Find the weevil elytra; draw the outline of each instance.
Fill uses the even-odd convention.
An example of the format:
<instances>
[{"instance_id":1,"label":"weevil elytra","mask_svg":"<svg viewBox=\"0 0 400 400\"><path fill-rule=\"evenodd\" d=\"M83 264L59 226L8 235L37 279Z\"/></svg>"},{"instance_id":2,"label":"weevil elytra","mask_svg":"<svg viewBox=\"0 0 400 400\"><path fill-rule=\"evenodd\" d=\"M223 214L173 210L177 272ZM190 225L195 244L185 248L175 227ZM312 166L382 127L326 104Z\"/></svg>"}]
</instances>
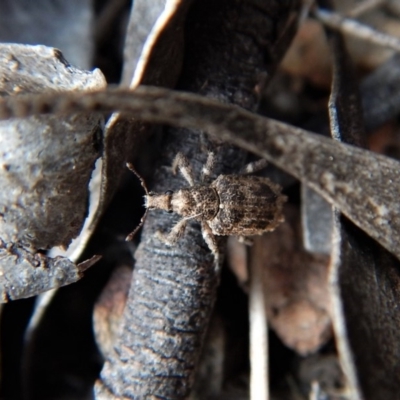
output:
<instances>
[{"instance_id":1,"label":"weevil elytra","mask_svg":"<svg viewBox=\"0 0 400 400\"><path fill-rule=\"evenodd\" d=\"M204 239L214 256L218 260L218 246L214 235L224 235L251 236L274 230L284 220L282 211L286 196L282 195L280 186L263 177L244 175L256 170L249 165L243 174L233 175L220 175L210 183L206 182L214 163L214 154L210 153L202 172L201 183L196 185L190 164L186 157L178 153L172 165L172 170L175 174L178 168L190 186L174 192L168 191L162 194L149 192L142 179L136 172L131 164L126 164L139 178L146 192L145 201L146 212L141 222L143 222L148 210L158 209L177 213L183 217L172 229L169 234L158 233L158 237L167 244L172 245L183 235L188 220L194 219L200 222ZM141 223L126 239L130 240L140 227ZM265 164L263 159L261 164Z\"/></svg>"}]
</instances>

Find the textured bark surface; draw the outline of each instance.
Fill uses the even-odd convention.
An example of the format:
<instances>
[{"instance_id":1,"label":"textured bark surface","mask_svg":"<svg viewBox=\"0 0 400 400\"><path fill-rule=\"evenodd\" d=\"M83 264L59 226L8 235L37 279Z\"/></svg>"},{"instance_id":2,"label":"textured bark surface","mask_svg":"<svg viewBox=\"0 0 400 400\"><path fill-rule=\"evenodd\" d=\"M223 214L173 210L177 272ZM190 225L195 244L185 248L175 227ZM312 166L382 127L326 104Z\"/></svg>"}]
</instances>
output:
<instances>
[{"instance_id":1,"label":"textured bark surface","mask_svg":"<svg viewBox=\"0 0 400 400\"><path fill-rule=\"evenodd\" d=\"M215 266L214 259L202 237L198 224L192 221L177 246L168 247L154 236L157 231L168 232L177 221L177 217L160 212L153 212L148 215L142 234L140 245L135 255L136 261L132 285L124 316L124 326L116 347L119 358L107 360L101 376L102 382L97 385L97 398L110 398L110 391L115 396L136 399L162 398L167 399L184 399L189 395L193 382L195 369L215 299L219 276L219 267ZM178 83L179 88L254 110L257 104L257 86L263 84L269 72L265 60L277 39L276 33L287 18L291 2L270 2L270 6L260 10L260 2L198 1L189 11L186 23L186 50L181 78ZM216 162L212 178L222 173L236 172L244 162L244 153L232 147L209 141L197 131L170 128L165 135L151 188L156 192L174 190L187 185L181 176L173 176L169 167L178 151L190 158L197 180L207 157L207 148L216 152ZM252 26L247 26L247 18L252 21ZM229 42L230 52L225 52ZM256 36L264 40L255 41Z\"/></svg>"},{"instance_id":2,"label":"textured bark surface","mask_svg":"<svg viewBox=\"0 0 400 400\"><path fill-rule=\"evenodd\" d=\"M80 264L76 265L67 258L61 257L50 258L40 253L33 254L21 247L0 243L0 303L33 296L55 288L73 283L79 280L82 276L83 271L95 263L100 258L96 256Z\"/></svg>"},{"instance_id":3,"label":"textured bark surface","mask_svg":"<svg viewBox=\"0 0 400 400\"><path fill-rule=\"evenodd\" d=\"M95 161L100 155L102 122L103 118L99 113L69 115L61 119L55 116L32 117L28 119L14 119L0 123L0 163L2 167L0 173L0 185L8 190L0 192L0 209L1 217L0 238L9 243L18 243L34 249L48 249L54 246L68 246L72 239L78 235L86 217L88 205L88 186ZM38 93L46 91L73 90L91 90L104 88L105 84L104 78L99 70L91 73L71 67L58 50L41 46L31 46L0 44L0 73L2 77L0 88L2 94L11 96L17 93Z\"/></svg>"},{"instance_id":4,"label":"textured bark surface","mask_svg":"<svg viewBox=\"0 0 400 400\"><path fill-rule=\"evenodd\" d=\"M80 268L67 258L59 257L52 259L36 252L56 246L67 247L81 231L88 211L89 183L94 165L100 154L103 117L98 113L85 114L81 113L62 117L50 116L36 116L26 119L15 119L0 122L0 185L3 189L0 193L0 240L5 242L0 259L0 283L1 301L29 297L77 281L82 275ZM47 91L100 89L105 87L104 77L98 69L93 72L82 71L69 65L59 50L43 46L33 46L10 44L0 44L0 93L4 98L19 93L39 93Z\"/></svg>"}]
</instances>

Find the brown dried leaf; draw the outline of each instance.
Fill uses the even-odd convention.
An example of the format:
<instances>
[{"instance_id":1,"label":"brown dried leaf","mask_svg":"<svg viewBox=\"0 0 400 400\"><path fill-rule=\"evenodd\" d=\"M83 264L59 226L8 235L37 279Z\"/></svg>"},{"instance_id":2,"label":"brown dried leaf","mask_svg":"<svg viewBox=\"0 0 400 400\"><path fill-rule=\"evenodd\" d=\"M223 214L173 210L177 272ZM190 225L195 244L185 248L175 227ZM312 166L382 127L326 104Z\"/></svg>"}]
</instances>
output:
<instances>
[{"instance_id":1,"label":"brown dried leaf","mask_svg":"<svg viewBox=\"0 0 400 400\"><path fill-rule=\"evenodd\" d=\"M264 284L266 308L269 322L271 326L286 345L303 355L313 353L326 343L331 336L330 305L330 296L328 288L328 272L329 256L310 254L302 248L302 244L300 218L298 210L287 206L285 214L286 221L273 232L256 238L254 244L251 248L251 258L262 264L264 269Z\"/></svg>"}]
</instances>

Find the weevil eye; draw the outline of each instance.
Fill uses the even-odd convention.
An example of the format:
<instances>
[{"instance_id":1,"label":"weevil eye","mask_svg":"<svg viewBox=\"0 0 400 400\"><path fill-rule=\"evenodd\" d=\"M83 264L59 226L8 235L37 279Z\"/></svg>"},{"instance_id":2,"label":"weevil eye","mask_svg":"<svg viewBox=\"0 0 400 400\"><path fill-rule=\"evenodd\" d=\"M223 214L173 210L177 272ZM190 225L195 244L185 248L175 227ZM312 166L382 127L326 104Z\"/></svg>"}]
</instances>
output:
<instances>
[{"instance_id":1,"label":"weevil eye","mask_svg":"<svg viewBox=\"0 0 400 400\"><path fill-rule=\"evenodd\" d=\"M173 214L173 210L169 209L171 210L166 211L171 214L172 212Z\"/></svg>"},{"instance_id":2,"label":"weevil eye","mask_svg":"<svg viewBox=\"0 0 400 400\"><path fill-rule=\"evenodd\" d=\"M173 191L169 190L168 189L165 193L165 195L169 195L169 196L173 195Z\"/></svg>"}]
</instances>

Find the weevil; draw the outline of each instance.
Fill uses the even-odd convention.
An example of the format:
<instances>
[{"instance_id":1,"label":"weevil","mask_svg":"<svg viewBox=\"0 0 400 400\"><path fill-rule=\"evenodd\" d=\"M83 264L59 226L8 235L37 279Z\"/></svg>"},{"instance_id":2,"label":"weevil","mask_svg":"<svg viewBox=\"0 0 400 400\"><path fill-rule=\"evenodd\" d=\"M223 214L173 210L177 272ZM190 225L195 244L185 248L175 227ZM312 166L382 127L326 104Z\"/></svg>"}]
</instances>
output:
<instances>
[{"instance_id":1,"label":"weevil","mask_svg":"<svg viewBox=\"0 0 400 400\"><path fill-rule=\"evenodd\" d=\"M149 210L158 209L176 213L183 217L171 230L169 234L157 233L158 238L170 245L175 244L184 232L188 221L194 219L200 222L204 239L214 256L218 261L218 246L215 236L220 235L225 236L234 235L244 237L262 234L273 230L284 220L282 209L287 197L281 194L281 187L265 177L247 175L265 166L265 160L248 165L241 174L233 175L220 175L210 183L207 183L214 163L214 154L210 152L206 163L202 171L202 176L199 184L195 184L192 168L187 158L181 153L177 154L172 165L172 171L175 175L178 169L189 184L189 186L174 192L157 193L149 192L143 180L137 173L131 164L127 164L128 168L138 176L145 191L145 203L146 211L138 227L125 239L130 241L142 224Z\"/></svg>"}]
</instances>

